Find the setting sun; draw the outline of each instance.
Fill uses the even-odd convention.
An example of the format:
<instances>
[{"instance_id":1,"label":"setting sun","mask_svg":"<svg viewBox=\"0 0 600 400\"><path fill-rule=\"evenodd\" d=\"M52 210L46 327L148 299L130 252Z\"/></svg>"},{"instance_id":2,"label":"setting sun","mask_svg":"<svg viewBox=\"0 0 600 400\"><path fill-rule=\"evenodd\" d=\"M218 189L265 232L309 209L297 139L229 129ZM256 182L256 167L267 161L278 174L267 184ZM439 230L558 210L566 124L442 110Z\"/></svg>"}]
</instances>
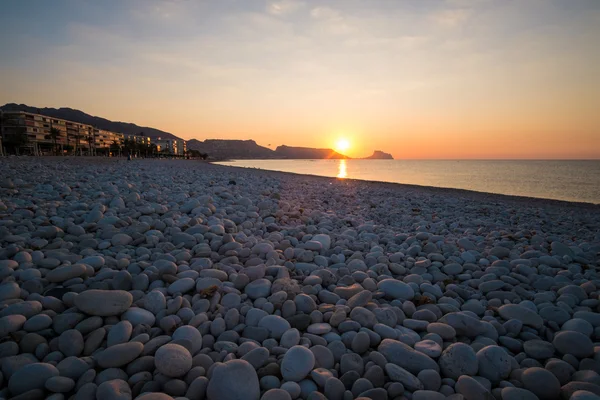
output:
<instances>
[{"instance_id":1,"label":"setting sun","mask_svg":"<svg viewBox=\"0 0 600 400\"><path fill-rule=\"evenodd\" d=\"M350 147L350 142L346 139L339 139L336 143L336 151L343 153L343 152L347 151Z\"/></svg>"}]
</instances>

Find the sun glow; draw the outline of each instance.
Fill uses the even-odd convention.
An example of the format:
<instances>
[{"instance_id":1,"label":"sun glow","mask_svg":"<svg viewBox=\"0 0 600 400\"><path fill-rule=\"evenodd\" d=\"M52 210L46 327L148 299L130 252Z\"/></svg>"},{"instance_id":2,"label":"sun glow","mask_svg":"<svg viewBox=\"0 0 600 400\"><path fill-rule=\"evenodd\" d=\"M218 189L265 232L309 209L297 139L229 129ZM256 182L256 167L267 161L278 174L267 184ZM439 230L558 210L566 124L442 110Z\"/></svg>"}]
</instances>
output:
<instances>
[{"instance_id":1,"label":"sun glow","mask_svg":"<svg viewBox=\"0 0 600 400\"><path fill-rule=\"evenodd\" d=\"M336 151L337 151L343 154L350 148L350 143L347 139L341 138L343 139L339 139L336 143Z\"/></svg>"}]
</instances>

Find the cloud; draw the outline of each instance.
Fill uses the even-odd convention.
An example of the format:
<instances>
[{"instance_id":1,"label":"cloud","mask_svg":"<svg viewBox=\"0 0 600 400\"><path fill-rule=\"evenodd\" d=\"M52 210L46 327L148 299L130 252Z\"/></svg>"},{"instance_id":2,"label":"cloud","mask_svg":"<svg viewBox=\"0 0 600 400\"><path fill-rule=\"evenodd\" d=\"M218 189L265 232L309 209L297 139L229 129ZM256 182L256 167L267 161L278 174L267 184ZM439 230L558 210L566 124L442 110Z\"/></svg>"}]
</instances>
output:
<instances>
[{"instance_id":1,"label":"cloud","mask_svg":"<svg viewBox=\"0 0 600 400\"><path fill-rule=\"evenodd\" d=\"M356 26L338 10L325 6L318 6L320 7L313 8L310 13L311 17L319 23L319 30L325 33L336 36L345 35L356 32Z\"/></svg>"},{"instance_id":2,"label":"cloud","mask_svg":"<svg viewBox=\"0 0 600 400\"><path fill-rule=\"evenodd\" d=\"M339 11L329 7L323 6L319 6L311 10L311 15L314 19L325 20L339 20L343 19Z\"/></svg>"},{"instance_id":3,"label":"cloud","mask_svg":"<svg viewBox=\"0 0 600 400\"><path fill-rule=\"evenodd\" d=\"M281 1L271 2L267 7L267 12L272 15L285 15L293 13L305 7L306 4L302 1L288 0L279 0Z\"/></svg>"},{"instance_id":4,"label":"cloud","mask_svg":"<svg viewBox=\"0 0 600 400\"><path fill-rule=\"evenodd\" d=\"M467 9L448 9L435 13L431 18L438 24L444 27L450 28L454 28L460 26L468 20L472 13L472 11Z\"/></svg>"}]
</instances>

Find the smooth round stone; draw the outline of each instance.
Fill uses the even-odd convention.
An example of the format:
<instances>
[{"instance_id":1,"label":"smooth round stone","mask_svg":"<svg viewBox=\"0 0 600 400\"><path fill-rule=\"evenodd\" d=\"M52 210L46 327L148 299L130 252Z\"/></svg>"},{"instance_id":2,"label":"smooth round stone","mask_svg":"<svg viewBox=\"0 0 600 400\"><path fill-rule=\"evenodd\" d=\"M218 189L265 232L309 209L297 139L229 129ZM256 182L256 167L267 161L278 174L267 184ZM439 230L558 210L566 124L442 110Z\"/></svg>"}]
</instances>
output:
<instances>
[{"instance_id":1,"label":"smooth round stone","mask_svg":"<svg viewBox=\"0 0 600 400\"><path fill-rule=\"evenodd\" d=\"M194 327L189 325L185 325L180 327L176 329L172 336L173 340L185 339L189 340L192 344L192 354L196 354L202 347L202 335L198 329Z\"/></svg>"},{"instance_id":2,"label":"smooth round stone","mask_svg":"<svg viewBox=\"0 0 600 400\"><path fill-rule=\"evenodd\" d=\"M451 378L456 380L463 375L467 375L472 376L476 375L479 368L479 362L475 352L472 347L463 343L454 343L447 347L442 353L439 360L439 366L443 377Z\"/></svg>"},{"instance_id":3,"label":"smooth round stone","mask_svg":"<svg viewBox=\"0 0 600 400\"><path fill-rule=\"evenodd\" d=\"M290 395L292 399L296 399L300 396L301 392L301 389L299 384L295 382L285 382L281 385L280 389L287 391Z\"/></svg>"},{"instance_id":4,"label":"smooth round stone","mask_svg":"<svg viewBox=\"0 0 600 400\"><path fill-rule=\"evenodd\" d=\"M232 360L225 363L219 363L213 368L211 378L210 378L206 394L208 400L259 400L260 396L260 389L259 380L255 370L250 364L242 360Z\"/></svg>"},{"instance_id":5,"label":"smooth round stone","mask_svg":"<svg viewBox=\"0 0 600 400\"><path fill-rule=\"evenodd\" d=\"M438 371L440 367L438 365L434 360L424 354L419 352L402 342L390 339L384 339L379 345L377 349L386 359L387 361L395 364L405 369L414 374L418 374L421 370L428 369L432 369Z\"/></svg>"},{"instance_id":6,"label":"smooth round stone","mask_svg":"<svg viewBox=\"0 0 600 400\"><path fill-rule=\"evenodd\" d=\"M478 399L486 400L490 400L494 398L488 390L480 383L472 377L467 375L463 375L458 379L454 388L458 394L460 394L467 400L480 400Z\"/></svg>"},{"instance_id":7,"label":"smooth round stone","mask_svg":"<svg viewBox=\"0 0 600 400\"><path fill-rule=\"evenodd\" d=\"M196 284L195 280L191 278L183 278L177 280L170 285L167 289L168 293L172 295L179 293L186 293L194 288Z\"/></svg>"},{"instance_id":8,"label":"smooth round stone","mask_svg":"<svg viewBox=\"0 0 600 400\"><path fill-rule=\"evenodd\" d=\"M560 307L556 306L548 306L540 309L539 314L543 319L549 321L553 321L560 325L561 325L568 321L570 317L569 313Z\"/></svg>"},{"instance_id":9,"label":"smooth round stone","mask_svg":"<svg viewBox=\"0 0 600 400\"><path fill-rule=\"evenodd\" d=\"M537 367L533 367L525 370L521 375L521 381L525 389L529 390L541 399L558 399L561 386L557 378L549 371L545 369Z\"/></svg>"},{"instance_id":10,"label":"smooth round stone","mask_svg":"<svg viewBox=\"0 0 600 400\"><path fill-rule=\"evenodd\" d=\"M525 389L514 387L504 387L501 391L502 400L539 400L537 396L530 391Z\"/></svg>"},{"instance_id":11,"label":"smooth round stone","mask_svg":"<svg viewBox=\"0 0 600 400\"><path fill-rule=\"evenodd\" d=\"M19 331L25 323L27 319L24 315L9 315L4 317L0 318L0 337L5 338L8 334Z\"/></svg>"},{"instance_id":12,"label":"smooth round stone","mask_svg":"<svg viewBox=\"0 0 600 400\"><path fill-rule=\"evenodd\" d=\"M132 400L132 393L130 388L128 384L124 380L118 379L108 381L104 382L99 385L96 392L96 398L104 400Z\"/></svg>"},{"instance_id":13,"label":"smooth round stone","mask_svg":"<svg viewBox=\"0 0 600 400\"><path fill-rule=\"evenodd\" d=\"M556 334L553 341L553 344L557 351L563 354L570 354L578 358L585 358L591 356L594 352L594 345L589 337L579 332L573 331L561 331Z\"/></svg>"},{"instance_id":14,"label":"smooth round stone","mask_svg":"<svg viewBox=\"0 0 600 400\"><path fill-rule=\"evenodd\" d=\"M292 400L292 398L288 392L282 389L275 388L269 390L264 393L260 400Z\"/></svg>"},{"instance_id":15,"label":"smooth round stone","mask_svg":"<svg viewBox=\"0 0 600 400\"><path fill-rule=\"evenodd\" d=\"M377 283L378 289L385 293L386 297L396 299L411 300L414 296L414 291L412 287L404 282L393 279L385 279Z\"/></svg>"},{"instance_id":16,"label":"smooth round stone","mask_svg":"<svg viewBox=\"0 0 600 400\"><path fill-rule=\"evenodd\" d=\"M260 298L264 298L268 297L271 291L271 282L265 278L261 278L253 281L248 284L244 289L244 293L246 293L250 299L254 300Z\"/></svg>"},{"instance_id":17,"label":"smooth round stone","mask_svg":"<svg viewBox=\"0 0 600 400\"><path fill-rule=\"evenodd\" d=\"M281 376L287 381L292 381L299 382L307 376L314 367L315 362L315 358L312 352L304 346L294 346L287 351L284 356L281 365Z\"/></svg>"},{"instance_id":18,"label":"smooth round stone","mask_svg":"<svg viewBox=\"0 0 600 400\"><path fill-rule=\"evenodd\" d=\"M420 371L417 377L423 384L425 390L437 391L440 389L442 380L440 375L437 371L433 370L424 370Z\"/></svg>"},{"instance_id":19,"label":"smooth round stone","mask_svg":"<svg viewBox=\"0 0 600 400\"><path fill-rule=\"evenodd\" d=\"M7 283L0 284L0 301L19 298L21 291L20 287L14 282L5 282Z\"/></svg>"},{"instance_id":20,"label":"smooth round stone","mask_svg":"<svg viewBox=\"0 0 600 400\"><path fill-rule=\"evenodd\" d=\"M52 325L52 318L45 314L39 314L30 318L26 321L22 327L25 331L30 332L36 332L47 328ZM0 319L0 327L2 323Z\"/></svg>"},{"instance_id":21,"label":"smooth round stone","mask_svg":"<svg viewBox=\"0 0 600 400\"><path fill-rule=\"evenodd\" d=\"M84 339L81 333L75 329L71 329L64 332L59 336L58 345L60 351L66 356L79 356L82 352L84 348Z\"/></svg>"},{"instance_id":22,"label":"smooth round stone","mask_svg":"<svg viewBox=\"0 0 600 400\"><path fill-rule=\"evenodd\" d=\"M133 241L132 237L126 234L122 233L118 233L111 238L111 244L114 246L125 246L129 244Z\"/></svg>"},{"instance_id":23,"label":"smooth round stone","mask_svg":"<svg viewBox=\"0 0 600 400\"><path fill-rule=\"evenodd\" d=\"M438 334L441 338L445 340L449 340L453 339L456 335L455 329L451 326L443 323L438 323L437 322L428 324L427 329L427 333L433 333Z\"/></svg>"},{"instance_id":24,"label":"smooth round stone","mask_svg":"<svg viewBox=\"0 0 600 400\"><path fill-rule=\"evenodd\" d=\"M135 360L142 352L144 348L143 344L139 342L128 342L111 346L96 355L96 359L100 367L105 368L115 368L123 366Z\"/></svg>"},{"instance_id":25,"label":"smooth round stone","mask_svg":"<svg viewBox=\"0 0 600 400\"><path fill-rule=\"evenodd\" d=\"M44 389L46 381L50 378L55 376L59 376L59 370L54 365L46 363L31 363L20 368L15 371L10 378L8 384L8 388L12 395L18 395L34 389Z\"/></svg>"},{"instance_id":26,"label":"smooth round stone","mask_svg":"<svg viewBox=\"0 0 600 400\"><path fill-rule=\"evenodd\" d=\"M162 346L157 350L154 357L156 369L162 374L169 377L179 377L184 375L192 368L192 356L186 348L180 345L168 343Z\"/></svg>"},{"instance_id":27,"label":"smooth round stone","mask_svg":"<svg viewBox=\"0 0 600 400\"><path fill-rule=\"evenodd\" d=\"M303 293L296 296L294 300L295 305L297 310L302 312L308 314L315 310L317 306L313 298Z\"/></svg>"},{"instance_id":28,"label":"smooth round stone","mask_svg":"<svg viewBox=\"0 0 600 400\"><path fill-rule=\"evenodd\" d=\"M497 383L509 377L512 368L511 367L511 359L507 352L498 346L491 345L483 348L476 353L479 368L478 371L478 375L483 377L489 380L493 383Z\"/></svg>"},{"instance_id":29,"label":"smooth round stone","mask_svg":"<svg viewBox=\"0 0 600 400\"><path fill-rule=\"evenodd\" d=\"M282 336L287 330L291 329L290 323L286 320L279 316L275 315L267 315L261 319L258 323L258 327L265 328L269 333L270 337L279 340Z\"/></svg>"},{"instance_id":30,"label":"smooth round stone","mask_svg":"<svg viewBox=\"0 0 600 400\"><path fill-rule=\"evenodd\" d=\"M57 268L48 272L45 277L48 281L54 283L63 282L67 280L81 276L85 274L87 270L85 265L81 264L75 264L71 265Z\"/></svg>"},{"instance_id":31,"label":"smooth round stone","mask_svg":"<svg viewBox=\"0 0 600 400\"><path fill-rule=\"evenodd\" d=\"M317 345L310 348L310 351L314 354L315 358L315 367L320 367L329 369L333 368L335 364L335 360L334 356L332 352L329 348L322 345Z\"/></svg>"},{"instance_id":32,"label":"smooth round stone","mask_svg":"<svg viewBox=\"0 0 600 400\"><path fill-rule=\"evenodd\" d=\"M149 393L144 393L139 396L136 397L135 400L174 400L174 398L166 394L162 393L151 392Z\"/></svg>"},{"instance_id":33,"label":"smooth round stone","mask_svg":"<svg viewBox=\"0 0 600 400\"><path fill-rule=\"evenodd\" d=\"M69 378L65 377L58 376L54 376L45 381L45 388L50 391L56 393L66 393L71 391L75 386L75 381Z\"/></svg>"},{"instance_id":34,"label":"smooth round stone","mask_svg":"<svg viewBox=\"0 0 600 400\"><path fill-rule=\"evenodd\" d=\"M591 336L594 331L594 327L587 321L579 318L575 318L566 322L562 325L561 330L566 331L576 331L581 333L587 336Z\"/></svg>"},{"instance_id":35,"label":"smooth round stone","mask_svg":"<svg viewBox=\"0 0 600 400\"><path fill-rule=\"evenodd\" d=\"M83 292L74 297L74 305L80 310L90 315L103 317L120 315L128 309L131 305L134 297L128 292L120 290L105 290L91 289Z\"/></svg>"},{"instance_id":36,"label":"smooth round stone","mask_svg":"<svg viewBox=\"0 0 600 400\"><path fill-rule=\"evenodd\" d=\"M361 331L356 334L352 340L351 347L353 351L359 354L363 354L363 353L367 352L370 346L370 338L368 332Z\"/></svg>"},{"instance_id":37,"label":"smooth round stone","mask_svg":"<svg viewBox=\"0 0 600 400\"><path fill-rule=\"evenodd\" d=\"M135 327L138 325L142 324L150 326L153 326L156 320L155 316L149 311L145 309L137 307L130 308L122 314L121 319L128 321Z\"/></svg>"},{"instance_id":38,"label":"smooth round stone","mask_svg":"<svg viewBox=\"0 0 600 400\"><path fill-rule=\"evenodd\" d=\"M571 396L569 400L600 400L600 395L594 393L586 390L576 390Z\"/></svg>"},{"instance_id":39,"label":"smooth round stone","mask_svg":"<svg viewBox=\"0 0 600 400\"><path fill-rule=\"evenodd\" d=\"M287 348L291 348L292 347L299 344L300 340L300 334L298 330L294 328L285 332L282 336L280 340L280 345Z\"/></svg>"},{"instance_id":40,"label":"smooth round stone","mask_svg":"<svg viewBox=\"0 0 600 400\"><path fill-rule=\"evenodd\" d=\"M385 370L388 376L392 381L401 383L410 391L423 390L423 385L421 381L415 376L407 370L392 363L387 363L385 366Z\"/></svg>"},{"instance_id":41,"label":"smooth round stone","mask_svg":"<svg viewBox=\"0 0 600 400\"><path fill-rule=\"evenodd\" d=\"M414 392L412 396L412 400L443 400L447 398L444 394L433 391L427 390L418 390Z\"/></svg>"},{"instance_id":42,"label":"smooth round stone","mask_svg":"<svg viewBox=\"0 0 600 400\"><path fill-rule=\"evenodd\" d=\"M332 327L327 323L316 323L308 326L307 331L308 332L313 334L322 335L327 333L331 331Z\"/></svg>"},{"instance_id":43,"label":"smooth round stone","mask_svg":"<svg viewBox=\"0 0 600 400\"><path fill-rule=\"evenodd\" d=\"M523 347L525 352L528 356L537 360L544 360L550 358L554 355L555 349L552 343L541 340L536 339L524 342Z\"/></svg>"},{"instance_id":44,"label":"smooth round stone","mask_svg":"<svg viewBox=\"0 0 600 400\"><path fill-rule=\"evenodd\" d=\"M439 357L442 353L442 349L439 344L432 340L425 340L415 343L414 349L430 357L435 358Z\"/></svg>"},{"instance_id":45,"label":"smooth round stone","mask_svg":"<svg viewBox=\"0 0 600 400\"><path fill-rule=\"evenodd\" d=\"M258 347L245 354L242 358L245 361L249 363L256 369L260 368L265 364L269 357L269 350L264 347Z\"/></svg>"},{"instance_id":46,"label":"smooth round stone","mask_svg":"<svg viewBox=\"0 0 600 400\"><path fill-rule=\"evenodd\" d=\"M543 326L543 319L535 312L523 306L515 304L507 304L502 306L498 310L499 315L506 320L515 319L519 320L525 325L538 329Z\"/></svg>"},{"instance_id":47,"label":"smooth round stone","mask_svg":"<svg viewBox=\"0 0 600 400\"><path fill-rule=\"evenodd\" d=\"M107 340L107 346L110 347L110 346L122 343L126 343L131 337L133 327L129 321L121 321L113 326L108 333Z\"/></svg>"}]
</instances>

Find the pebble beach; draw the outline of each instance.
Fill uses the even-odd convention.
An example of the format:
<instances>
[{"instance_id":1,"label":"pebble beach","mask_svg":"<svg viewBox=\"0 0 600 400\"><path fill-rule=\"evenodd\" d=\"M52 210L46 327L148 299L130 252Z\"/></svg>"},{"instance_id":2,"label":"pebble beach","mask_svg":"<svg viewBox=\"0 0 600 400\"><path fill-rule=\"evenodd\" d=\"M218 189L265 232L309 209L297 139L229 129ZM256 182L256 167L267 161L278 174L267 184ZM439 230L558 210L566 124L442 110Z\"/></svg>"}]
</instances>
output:
<instances>
[{"instance_id":1,"label":"pebble beach","mask_svg":"<svg viewBox=\"0 0 600 400\"><path fill-rule=\"evenodd\" d=\"M600 400L600 205L506 196L457 190L349 180L227 167L191 160L132 160L101 158L0 158L0 399L197 400L368 400Z\"/></svg>"}]
</instances>

